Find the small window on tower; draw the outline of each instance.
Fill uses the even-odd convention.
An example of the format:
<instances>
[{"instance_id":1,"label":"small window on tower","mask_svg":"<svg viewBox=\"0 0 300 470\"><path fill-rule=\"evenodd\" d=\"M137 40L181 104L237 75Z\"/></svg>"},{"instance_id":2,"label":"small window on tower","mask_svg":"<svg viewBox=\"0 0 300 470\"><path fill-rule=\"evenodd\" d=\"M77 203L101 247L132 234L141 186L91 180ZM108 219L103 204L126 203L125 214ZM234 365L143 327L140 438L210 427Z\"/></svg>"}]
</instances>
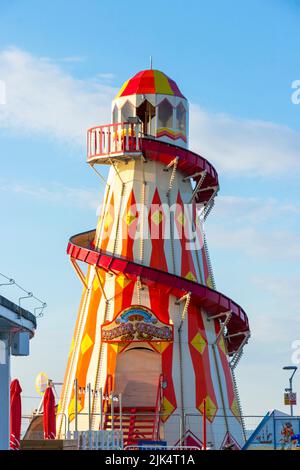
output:
<instances>
[{"instance_id":1,"label":"small window on tower","mask_svg":"<svg viewBox=\"0 0 300 470\"><path fill-rule=\"evenodd\" d=\"M121 122L126 122L128 119L128 117L133 117L134 115L134 106L128 101L126 101L126 102L121 109Z\"/></svg>"},{"instance_id":2,"label":"small window on tower","mask_svg":"<svg viewBox=\"0 0 300 470\"><path fill-rule=\"evenodd\" d=\"M117 123L119 122L118 119L118 108L116 104L113 109L113 114L112 119L113 117L113 123Z\"/></svg>"},{"instance_id":3,"label":"small window on tower","mask_svg":"<svg viewBox=\"0 0 300 470\"><path fill-rule=\"evenodd\" d=\"M158 128L165 128L163 127L169 128L173 128L173 108L169 101L165 99L159 104L158 109Z\"/></svg>"},{"instance_id":4,"label":"small window on tower","mask_svg":"<svg viewBox=\"0 0 300 470\"><path fill-rule=\"evenodd\" d=\"M176 111L176 129L178 129L183 132L186 132L186 110L183 104L181 103L177 106Z\"/></svg>"}]
</instances>

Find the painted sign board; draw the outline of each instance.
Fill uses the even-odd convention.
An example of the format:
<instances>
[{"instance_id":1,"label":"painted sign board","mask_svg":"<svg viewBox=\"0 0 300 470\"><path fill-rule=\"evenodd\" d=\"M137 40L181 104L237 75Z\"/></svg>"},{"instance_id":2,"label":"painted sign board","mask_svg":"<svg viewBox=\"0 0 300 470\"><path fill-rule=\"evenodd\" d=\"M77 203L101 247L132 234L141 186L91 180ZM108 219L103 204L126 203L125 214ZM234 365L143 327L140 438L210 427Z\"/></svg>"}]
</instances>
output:
<instances>
[{"instance_id":1,"label":"painted sign board","mask_svg":"<svg viewBox=\"0 0 300 470\"><path fill-rule=\"evenodd\" d=\"M164 323L157 319L153 312L143 306L131 306L131 307L121 312L112 322L102 325L102 341L106 342L143 341L155 341L159 342L164 341L173 341L173 325Z\"/></svg>"}]
</instances>

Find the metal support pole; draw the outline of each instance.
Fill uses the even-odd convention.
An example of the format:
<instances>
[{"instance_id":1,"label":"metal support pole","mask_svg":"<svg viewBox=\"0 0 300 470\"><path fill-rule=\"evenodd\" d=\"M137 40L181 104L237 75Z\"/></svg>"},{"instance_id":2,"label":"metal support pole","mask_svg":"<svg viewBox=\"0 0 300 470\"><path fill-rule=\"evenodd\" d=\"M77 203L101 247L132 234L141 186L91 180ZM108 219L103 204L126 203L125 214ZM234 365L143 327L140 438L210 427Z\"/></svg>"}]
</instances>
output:
<instances>
[{"instance_id":1,"label":"metal support pole","mask_svg":"<svg viewBox=\"0 0 300 470\"><path fill-rule=\"evenodd\" d=\"M113 393L111 393L111 430L114 431L114 400Z\"/></svg>"},{"instance_id":2,"label":"metal support pole","mask_svg":"<svg viewBox=\"0 0 300 470\"><path fill-rule=\"evenodd\" d=\"M200 189L203 183L206 176L206 171L203 171L203 172L196 185L193 191L191 198L189 202L191 204L194 199L196 196L199 191L200 193Z\"/></svg>"},{"instance_id":3,"label":"metal support pole","mask_svg":"<svg viewBox=\"0 0 300 470\"><path fill-rule=\"evenodd\" d=\"M91 430L91 385L89 382L87 386L88 396L88 416L89 430Z\"/></svg>"},{"instance_id":4,"label":"metal support pole","mask_svg":"<svg viewBox=\"0 0 300 470\"><path fill-rule=\"evenodd\" d=\"M122 422L123 418L122 413L122 394L119 394L119 417L120 431L122 431Z\"/></svg>"},{"instance_id":5,"label":"metal support pole","mask_svg":"<svg viewBox=\"0 0 300 470\"><path fill-rule=\"evenodd\" d=\"M183 426L182 415L183 414L179 415L179 427L180 445L183 445L183 441L182 443L183 437Z\"/></svg>"},{"instance_id":6,"label":"metal support pole","mask_svg":"<svg viewBox=\"0 0 300 470\"><path fill-rule=\"evenodd\" d=\"M225 321L221 324L219 332L217 336L216 335L215 344L216 344L223 333L229 322L232 316L232 312L230 311L228 312L226 312L226 317Z\"/></svg>"},{"instance_id":7,"label":"metal support pole","mask_svg":"<svg viewBox=\"0 0 300 470\"><path fill-rule=\"evenodd\" d=\"M9 337L9 333L0 334L0 450L9 450L10 446L10 354Z\"/></svg>"},{"instance_id":8,"label":"metal support pole","mask_svg":"<svg viewBox=\"0 0 300 470\"><path fill-rule=\"evenodd\" d=\"M99 391L100 403L100 430L104 429L103 428L103 391L102 386Z\"/></svg>"},{"instance_id":9,"label":"metal support pole","mask_svg":"<svg viewBox=\"0 0 300 470\"><path fill-rule=\"evenodd\" d=\"M207 450L207 429L206 424L207 426L206 419L207 416L206 411L206 401L204 398L203 407L203 450Z\"/></svg>"},{"instance_id":10,"label":"metal support pole","mask_svg":"<svg viewBox=\"0 0 300 470\"><path fill-rule=\"evenodd\" d=\"M183 324L182 320L180 326L178 329L178 340L179 360L180 380L180 391L181 411L181 416L183 424L183 428L182 430L184 437L185 435L185 415L184 408L185 410L184 403L184 392L183 377L182 356L182 334L181 336L182 328L182 322ZM185 445L185 441L184 443L183 445ZM185 440L185 436L184 439Z\"/></svg>"},{"instance_id":11,"label":"metal support pole","mask_svg":"<svg viewBox=\"0 0 300 470\"><path fill-rule=\"evenodd\" d=\"M292 417L293 415L293 406L291 402L292 392L293 392L292 387L292 378L289 379L289 383L290 393L289 391L290 397L290 413Z\"/></svg>"},{"instance_id":12,"label":"metal support pole","mask_svg":"<svg viewBox=\"0 0 300 470\"><path fill-rule=\"evenodd\" d=\"M88 287L85 276L83 272L79 266L74 258L70 257L70 261L75 271L75 272L86 289L88 289Z\"/></svg>"},{"instance_id":13,"label":"metal support pole","mask_svg":"<svg viewBox=\"0 0 300 470\"><path fill-rule=\"evenodd\" d=\"M77 434L78 430L78 380L77 377L74 381L75 393L75 431Z\"/></svg>"}]
</instances>

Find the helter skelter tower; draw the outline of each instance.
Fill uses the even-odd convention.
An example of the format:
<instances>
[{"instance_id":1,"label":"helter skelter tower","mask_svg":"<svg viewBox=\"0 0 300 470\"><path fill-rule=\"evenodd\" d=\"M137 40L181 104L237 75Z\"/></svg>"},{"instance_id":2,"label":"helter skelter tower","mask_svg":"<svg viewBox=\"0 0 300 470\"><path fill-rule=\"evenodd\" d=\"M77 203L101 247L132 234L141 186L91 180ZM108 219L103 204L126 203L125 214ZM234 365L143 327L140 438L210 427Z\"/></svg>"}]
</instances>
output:
<instances>
[{"instance_id":1,"label":"helter skelter tower","mask_svg":"<svg viewBox=\"0 0 300 470\"><path fill-rule=\"evenodd\" d=\"M83 291L60 399L57 434L63 434L63 414L68 417L71 429L108 429L112 427L111 404L102 397L110 395L122 396L124 442L133 443L140 439L166 440L169 444L202 445L204 428L208 443L217 450L229 442L239 448L244 442L244 430L234 372L250 333L247 316L241 307L215 289L203 227L204 221L211 209L219 187L217 172L207 160L188 149L188 103L176 84L162 72L153 69L140 72L125 83L112 103L112 124L92 128L88 132L87 162L101 176L101 165L110 165L102 209L96 229L71 237L67 252L83 286ZM120 408L117 401L114 406L114 428L118 428ZM80 261L87 265L87 271L82 270ZM75 378L78 384L78 394L74 389ZM91 393L86 392L90 383Z\"/></svg>"}]
</instances>

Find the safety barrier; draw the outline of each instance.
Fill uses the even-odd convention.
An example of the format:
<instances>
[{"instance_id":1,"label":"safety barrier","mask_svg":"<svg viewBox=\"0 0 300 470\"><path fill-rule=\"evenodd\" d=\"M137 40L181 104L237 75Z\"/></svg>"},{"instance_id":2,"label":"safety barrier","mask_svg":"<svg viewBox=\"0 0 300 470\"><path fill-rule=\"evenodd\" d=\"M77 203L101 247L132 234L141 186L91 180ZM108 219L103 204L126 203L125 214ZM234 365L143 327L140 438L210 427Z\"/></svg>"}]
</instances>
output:
<instances>
[{"instance_id":1,"label":"safety barrier","mask_svg":"<svg viewBox=\"0 0 300 470\"><path fill-rule=\"evenodd\" d=\"M226 410L226 417L230 434L236 435L237 428L244 419L246 443L241 442L242 450L274 450L300 448L295 440L291 440L292 434L300 434L300 417L287 415L279 412L269 413L265 416L259 415L251 415L235 416L230 414L230 410ZM203 416L199 413L184 413L184 415L175 412L165 421L164 415L160 413L161 436L157 436L157 440L162 439L165 431L171 436L167 443L174 445L166 447L161 445L162 449L183 450L191 447L204 448L203 444L206 440L206 450L213 450L219 448L232 448L226 438L225 414L219 412L213 417L207 414L206 429L203 425ZM116 409L113 429L92 431L88 430L89 417L87 413L78 413L78 427L82 431L74 431L74 413L67 418L63 415L64 427L68 429L62 433L62 439L76 439L80 449L117 449L132 450L138 448L137 444L126 445L126 423L130 417L130 413L122 412L123 425L121 424L120 415ZM42 421L41 428L31 431L27 439L36 440L43 440ZM32 416L28 415L22 417L22 437L24 437ZM189 430L198 437L199 444L192 445ZM162 450L151 443L150 445L141 445L148 450ZM212 417L214 426L213 432L209 424ZM144 413L145 418L150 417L151 413ZM141 440L152 439L141 436ZM153 421L157 415L152 412ZM105 421L105 413L103 413L103 421ZM95 414L99 418L101 414ZM204 429L207 435L204 437Z\"/></svg>"},{"instance_id":2,"label":"safety barrier","mask_svg":"<svg viewBox=\"0 0 300 470\"><path fill-rule=\"evenodd\" d=\"M163 450L177 450L192 451L196 451L201 450L203 449L197 446L172 446L146 445L128 445L124 447L124 450L142 450L149 451L156 450L154 451Z\"/></svg>"},{"instance_id":3,"label":"safety barrier","mask_svg":"<svg viewBox=\"0 0 300 470\"><path fill-rule=\"evenodd\" d=\"M100 430L98 431L76 431L67 433L67 439L72 440L77 440L77 448L80 450L123 450L123 435L121 431L112 431Z\"/></svg>"}]
</instances>

